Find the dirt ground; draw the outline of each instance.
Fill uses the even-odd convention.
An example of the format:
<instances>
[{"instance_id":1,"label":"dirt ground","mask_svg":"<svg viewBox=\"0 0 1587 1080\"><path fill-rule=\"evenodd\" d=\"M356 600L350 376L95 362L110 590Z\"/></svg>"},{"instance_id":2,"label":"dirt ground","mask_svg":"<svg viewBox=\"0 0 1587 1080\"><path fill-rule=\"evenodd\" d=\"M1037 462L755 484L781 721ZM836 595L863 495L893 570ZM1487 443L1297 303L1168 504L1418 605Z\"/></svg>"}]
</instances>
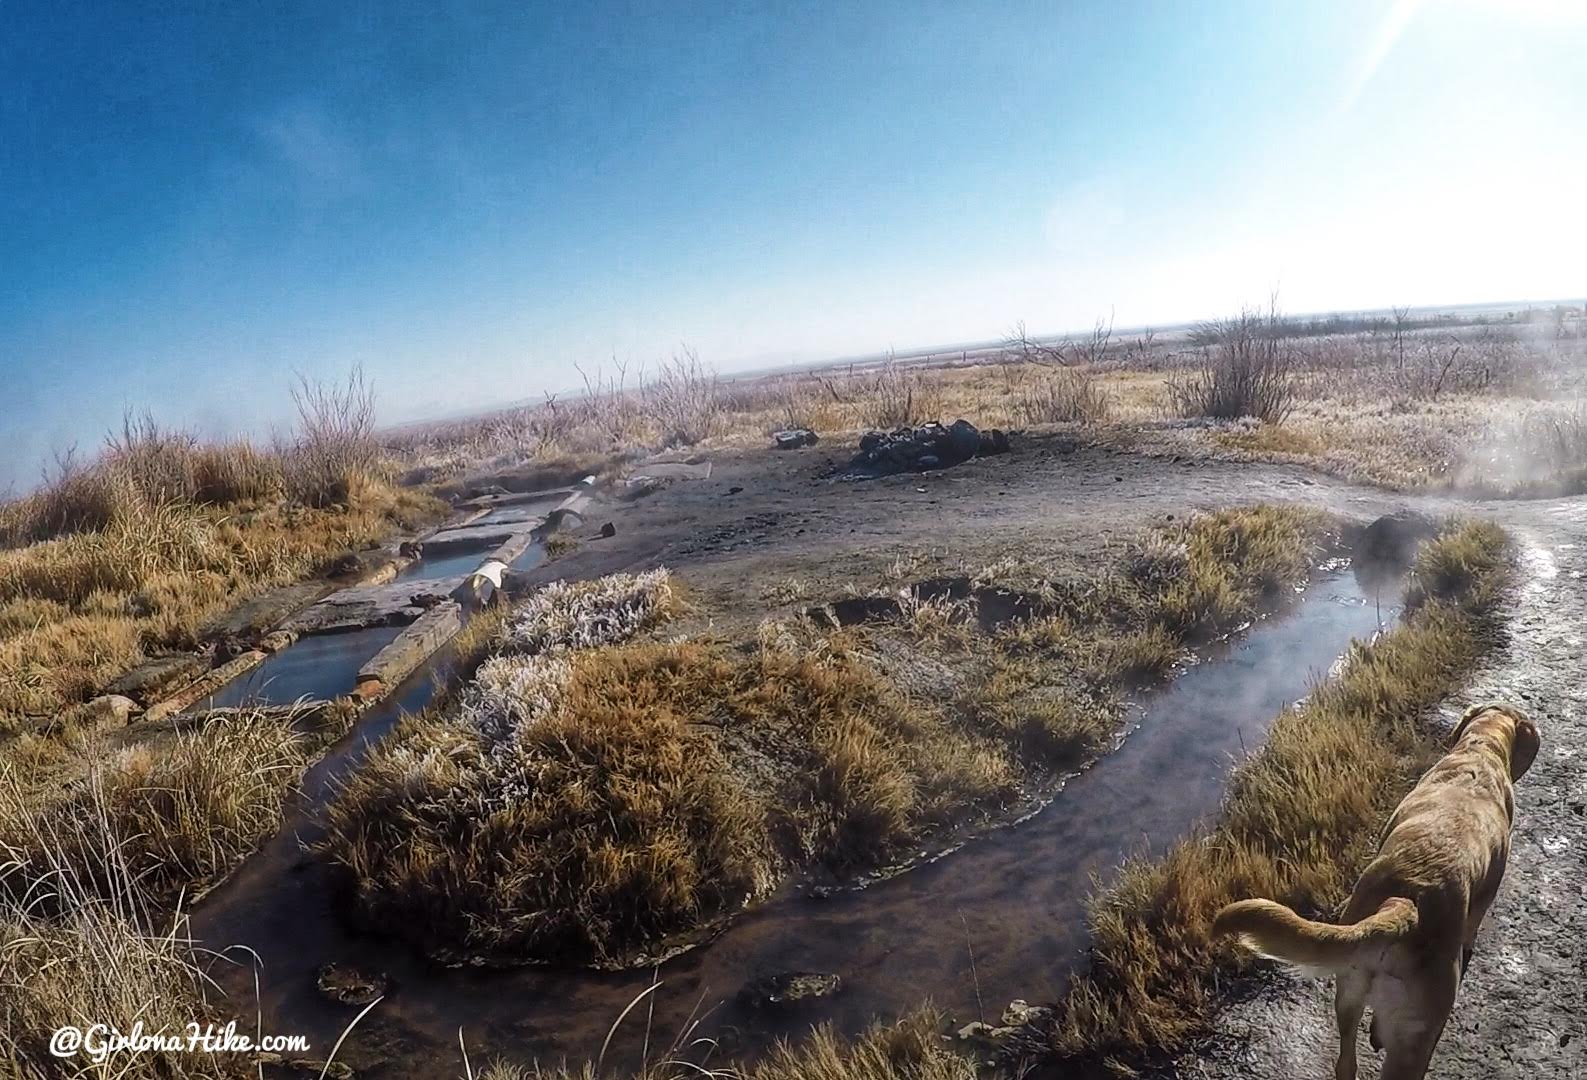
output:
<instances>
[{"instance_id":1,"label":"dirt ground","mask_svg":"<svg viewBox=\"0 0 1587 1080\"><path fill-rule=\"evenodd\" d=\"M897 577L919 578L1021 558L1077 568L1096 565L1099 554L1137 534L1141 527L1204 509L1259 502L1303 502L1363 520L1405 504L1403 498L1348 485L1301 468L1142 455L1112 448L1081 445L1070 435L1018 438L1012 454L981 458L947 470L858 481L829 479L855 452L852 443L821 444L801 451L720 451L713 454L710 478L677 482L657 493L628 501L612 498L593 510L575 552L539 567L531 581L578 578L657 565L671 567L711 613L730 620L775 612L778 588L792 578L805 585L799 604L831 599L850 586L869 587ZM594 535L608 520L617 531L609 540ZM891 575L892 566L910 564L908 575Z\"/></svg>"},{"instance_id":2,"label":"dirt ground","mask_svg":"<svg viewBox=\"0 0 1587 1080\"><path fill-rule=\"evenodd\" d=\"M1581 838L1587 805L1587 766L1578 749L1587 730L1579 656L1587 617L1587 549L1579 545L1587 514L1583 500L1487 503L1400 495L1350 485L1300 468L1145 456L1075 443L1062 436L1019 440L1011 455L981 459L942 472L853 483L828 479L853 448L828 444L797 452L746 451L713 455L713 474L637 500L603 504L574 553L541 569L543 577L579 577L660 563L678 571L723 632L734 632L745 597L773 595L792 576L805 584L800 603L887 580L889 566L912 555L945 569L1025 555L1061 565L1095 558L1099 545L1175 515L1237 503L1298 501L1362 520L1399 507L1493 515L1517 537L1523 552L1523 578L1507 648L1446 711L1452 720L1468 702L1494 696L1518 701L1532 709L1544 732L1543 751L1521 787L1510 869L1501 897L1484 928L1450 1028L1443 1038L1431 1075L1462 1078L1517 1077L1539 1080L1587 1077L1587 850ZM1217 1036L1166 1073L1187 1079L1330 1076L1335 1049L1330 986L1278 973L1224 1012ZM1363 1077L1376 1076L1377 1057L1363 1049ZM591 537L608 519L617 530L610 540Z\"/></svg>"}]
</instances>

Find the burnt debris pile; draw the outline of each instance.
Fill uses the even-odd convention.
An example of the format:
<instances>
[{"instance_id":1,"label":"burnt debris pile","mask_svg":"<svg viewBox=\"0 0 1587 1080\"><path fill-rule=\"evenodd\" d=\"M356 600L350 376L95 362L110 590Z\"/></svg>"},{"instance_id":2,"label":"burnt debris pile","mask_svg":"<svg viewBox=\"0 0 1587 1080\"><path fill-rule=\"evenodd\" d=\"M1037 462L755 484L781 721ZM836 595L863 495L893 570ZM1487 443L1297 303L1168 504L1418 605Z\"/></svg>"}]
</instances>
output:
<instances>
[{"instance_id":1,"label":"burnt debris pile","mask_svg":"<svg viewBox=\"0 0 1587 1080\"><path fill-rule=\"evenodd\" d=\"M861 438L858 452L849 464L847 476L856 478L880 476L906 472L922 472L952 467L976 457L1007 453L1010 448L1008 435L1000 429L980 429L966 420L960 419L947 426L934 422L915 427L902 427L889 432L869 431Z\"/></svg>"}]
</instances>

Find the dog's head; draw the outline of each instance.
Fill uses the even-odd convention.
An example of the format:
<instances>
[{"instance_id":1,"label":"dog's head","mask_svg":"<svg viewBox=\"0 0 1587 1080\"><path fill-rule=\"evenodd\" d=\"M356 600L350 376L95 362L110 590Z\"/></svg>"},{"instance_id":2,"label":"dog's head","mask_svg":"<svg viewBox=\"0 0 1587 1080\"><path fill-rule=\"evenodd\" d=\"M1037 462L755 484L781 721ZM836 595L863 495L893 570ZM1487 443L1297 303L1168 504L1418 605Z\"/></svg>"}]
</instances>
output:
<instances>
[{"instance_id":1,"label":"dog's head","mask_svg":"<svg viewBox=\"0 0 1587 1080\"><path fill-rule=\"evenodd\" d=\"M1484 703L1469 708L1462 717L1451 738L1452 747L1474 731L1490 733L1506 748L1512 782L1519 780L1531 766L1539 750L1540 740L1536 725L1517 707L1498 703Z\"/></svg>"}]
</instances>

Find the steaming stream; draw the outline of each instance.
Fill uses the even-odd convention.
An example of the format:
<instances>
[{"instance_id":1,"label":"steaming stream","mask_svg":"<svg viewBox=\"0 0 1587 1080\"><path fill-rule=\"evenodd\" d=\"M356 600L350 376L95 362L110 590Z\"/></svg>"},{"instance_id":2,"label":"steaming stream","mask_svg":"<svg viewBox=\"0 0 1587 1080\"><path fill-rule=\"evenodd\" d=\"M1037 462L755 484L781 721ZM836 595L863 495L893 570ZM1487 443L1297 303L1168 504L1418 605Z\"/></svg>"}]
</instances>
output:
<instances>
[{"instance_id":1,"label":"steaming stream","mask_svg":"<svg viewBox=\"0 0 1587 1080\"><path fill-rule=\"evenodd\" d=\"M1145 696L1134 710L1133 730L1119 748L1067 782L1050 804L1021 823L978 838L950 855L864 889L819 899L791 892L739 917L715 940L660 966L651 1043L668 1044L696 1008L710 1013L700 1032L721 1039L721 1057L758 1051L778 1035L799 1035L818 1019L855 1032L874 1016L891 1017L929 998L963 1020L977 1018L976 992L966 945L973 946L980 995L992 1021L1010 999L1052 1000L1084 959L1086 895L1128 855L1159 852L1217 809L1233 758L1262 745L1270 721L1327 673L1353 637L1367 638L1397 615L1398 584L1380 586L1384 605L1349 573L1317 577L1298 605L1257 625L1239 640L1213 649L1171 685ZM317 967L329 960L391 977L389 995L361 1023L340 1056L366 1076L414 1078L459 1073L458 1028L464 1027L472 1059L577 1060L594 1056L619 1012L652 981L650 971L615 974L541 968L448 969L429 964L402 943L352 933L337 919L327 873L297 845L318 836L317 817L334 776L345 774L404 711L419 708L430 695L430 673L447 664L445 654L416 674L307 776L302 803L281 833L195 911L192 932L212 948L246 943L264 959L259 981L265 1031L306 1034L323 1055L359 1008L330 1002L314 988ZM840 994L783 1012L756 1011L736 996L755 977L791 971L834 972L845 982ZM614 1041L607 1065L637 1063L645 1025L641 1007ZM219 975L241 1012L253 1010L253 974L244 966Z\"/></svg>"}]
</instances>

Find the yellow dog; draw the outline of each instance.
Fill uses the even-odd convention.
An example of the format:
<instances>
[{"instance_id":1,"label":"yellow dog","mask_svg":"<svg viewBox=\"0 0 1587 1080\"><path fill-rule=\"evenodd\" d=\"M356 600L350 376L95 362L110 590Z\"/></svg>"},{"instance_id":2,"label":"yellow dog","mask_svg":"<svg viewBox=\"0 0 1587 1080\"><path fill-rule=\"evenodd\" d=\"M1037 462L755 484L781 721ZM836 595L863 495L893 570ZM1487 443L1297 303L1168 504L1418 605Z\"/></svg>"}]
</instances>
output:
<instances>
[{"instance_id":1,"label":"yellow dog","mask_svg":"<svg viewBox=\"0 0 1587 1080\"><path fill-rule=\"evenodd\" d=\"M1507 705L1487 704L1468 709L1453 735L1451 751L1431 768L1392 814L1378 854L1358 880L1339 926L1314 922L1271 900L1252 899L1229 904L1216 916L1213 935L1233 935L1256 953L1335 975L1335 1006L1341 1043L1335 1080L1356 1080L1356 1031L1365 1007L1372 1007L1371 1042L1375 1049L1387 1049L1381 1080L1422 1080L1451 1010L1482 919L1494 899L1506 867L1514 808L1513 785L1530 767L1540 747L1537 729L1520 711Z\"/></svg>"}]
</instances>

